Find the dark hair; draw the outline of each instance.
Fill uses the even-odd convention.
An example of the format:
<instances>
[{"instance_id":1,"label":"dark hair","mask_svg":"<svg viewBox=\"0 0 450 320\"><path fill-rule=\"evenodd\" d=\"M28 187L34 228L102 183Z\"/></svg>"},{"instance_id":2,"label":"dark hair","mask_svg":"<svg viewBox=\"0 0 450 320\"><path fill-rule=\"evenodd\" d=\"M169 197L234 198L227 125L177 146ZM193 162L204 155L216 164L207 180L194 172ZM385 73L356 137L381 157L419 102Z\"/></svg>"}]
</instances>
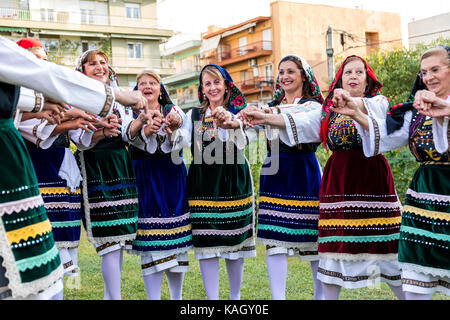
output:
<instances>
[{"instance_id":1,"label":"dark hair","mask_svg":"<svg viewBox=\"0 0 450 320\"><path fill-rule=\"evenodd\" d=\"M83 73L84 71L84 64L91 61L98 55L105 59L106 63L108 63L109 59L107 55L107 54L100 50L92 50L88 52L87 52L81 61L81 66Z\"/></svg>"},{"instance_id":2,"label":"dark hair","mask_svg":"<svg viewBox=\"0 0 450 320\"><path fill-rule=\"evenodd\" d=\"M350 56L343 62L342 71L348 63L354 61L358 60L362 62L364 66L364 68L366 72L366 80L367 84L364 92L364 96L370 96L376 86L376 82L368 75L366 64L362 58L357 56ZM342 88L342 74L340 78L337 82L335 88Z\"/></svg>"},{"instance_id":3,"label":"dark hair","mask_svg":"<svg viewBox=\"0 0 450 320\"><path fill-rule=\"evenodd\" d=\"M297 66L301 73L301 75L303 80L302 93L304 98L315 98L313 94L311 88L309 80L308 82L308 77L305 71L301 62L298 58L294 56L288 55L281 59L281 60L278 65L278 69L280 67L281 63L288 61L294 62ZM284 97L280 97L280 102L281 100Z\"/></svg>"}]
</instances>

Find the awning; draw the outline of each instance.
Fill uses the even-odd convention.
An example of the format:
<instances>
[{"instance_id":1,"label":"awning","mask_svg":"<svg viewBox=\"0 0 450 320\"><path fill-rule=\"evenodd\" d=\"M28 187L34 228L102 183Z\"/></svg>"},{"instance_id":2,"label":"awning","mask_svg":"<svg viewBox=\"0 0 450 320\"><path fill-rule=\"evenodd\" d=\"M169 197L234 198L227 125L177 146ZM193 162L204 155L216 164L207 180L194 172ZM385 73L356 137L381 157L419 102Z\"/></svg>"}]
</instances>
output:
<instances>
[{"instance_id":1,"label":"awning","mask_svg":"<svg viewBox=\"0 0 450 320\"><path fill-rule=\"evenodd\" d=\"M3 32L11 32L22 33L26 33L28 29L24 28L8 27L0 26L0 31Z\"/></svg>"},{"instance_id":2,"label":"awning","mask_svg":"<svg viewBox=\"0 0 450 320\"><path fill-rule=\"evenodd\" d=\"M221 38L221 35L216 35L218 36L210 37L212 38L203 39L200 49L200 56L203 57L210 51L218 49L217 48Z\"/></svg>"},{"instance_id":3,"label":"awning","mask_svg":"<svg viewBox=\"0 0 450 320\"><path fill-rule=\"evenodd\" d=\"M232 35L250 28L256 26L256 22L251 22L253 23L249 23L237 28L226 31L220 35L223 37L221 38L226 37Z\"/></svg>"}]
</instances>

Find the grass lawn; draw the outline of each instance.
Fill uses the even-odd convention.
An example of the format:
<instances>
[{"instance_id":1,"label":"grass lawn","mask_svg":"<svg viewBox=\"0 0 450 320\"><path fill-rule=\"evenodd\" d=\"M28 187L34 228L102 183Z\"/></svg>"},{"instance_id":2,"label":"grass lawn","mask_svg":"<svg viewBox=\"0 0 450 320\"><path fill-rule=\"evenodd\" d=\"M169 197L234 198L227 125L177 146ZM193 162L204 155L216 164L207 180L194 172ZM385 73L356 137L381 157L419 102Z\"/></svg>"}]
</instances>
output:
<instances>
[{"instance_id":1,"label":"grass lawn","mask_svg":"<svg viewBox=\"0 0 450 320\"><path fill-rule=\"evenodd\" d=\"M85 233L83 231L79 248L79 253L80 282L65 278L64 300L103 300L103 278L101 272L101 260L97 255L94 248L87 240ZM270 300L271 296L266 265L265 252L265 247L257 244L257 257L246 259L241 294L241 300ZM313 300L313 281L309 262L303 262L297 258L288 258L288 273L286 295L286 300ZM145 300L146 296L140 268L140 257L125 253L122 274L122 300ZM198 260L195 259L192 249L189 254L190 271L185 276L183 291L183 300L206 300ZM343 289L340 296L340 300L397 300L386 284L382 283L380 287L371 287L355 290L349 290ZM228 300L228 280L224 260L220 259L220 299ZM170 300L170 295L166 281L164 277L161 296L163 300ZM450 300L446 295L438 293L433 295L433 299L440 300Z\"/></svg>"}]
</instances>

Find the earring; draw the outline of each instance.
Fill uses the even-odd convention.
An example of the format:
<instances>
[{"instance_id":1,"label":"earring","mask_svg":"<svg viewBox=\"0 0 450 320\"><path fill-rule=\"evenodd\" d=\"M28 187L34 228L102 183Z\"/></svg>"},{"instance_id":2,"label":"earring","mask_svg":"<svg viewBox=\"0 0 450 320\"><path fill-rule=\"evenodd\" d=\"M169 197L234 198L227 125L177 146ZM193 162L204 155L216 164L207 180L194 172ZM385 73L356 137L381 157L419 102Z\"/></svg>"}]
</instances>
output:
<instances>
[{"instance_id":1,"label":"earring","mask_svg":"<svg viewBox=\"0 0 450 320\"><path fill-rule=\"evenodd\" d=\"M203 92L203 99L206 99L206 96Z\"/></svg>"}]
</instances>

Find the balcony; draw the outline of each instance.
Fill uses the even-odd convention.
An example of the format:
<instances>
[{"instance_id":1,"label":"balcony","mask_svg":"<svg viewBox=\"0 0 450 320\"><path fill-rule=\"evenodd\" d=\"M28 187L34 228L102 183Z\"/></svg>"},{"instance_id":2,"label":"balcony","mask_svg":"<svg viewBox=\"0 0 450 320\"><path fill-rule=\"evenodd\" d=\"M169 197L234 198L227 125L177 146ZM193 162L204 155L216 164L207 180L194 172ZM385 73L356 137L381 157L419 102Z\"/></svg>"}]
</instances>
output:
<instances>
[{"instance_id":1,"label":"balcony","mask_svg":"<svg viewBox=\"0 0 450 320\"><path fill-rule=\"evenodd\" d=\"M236 83L237 87L242 91L244 95L248 95L257 93L266 92L271 92L273 91L274 83L273 79L270 77L255 77Z\"/></svg>"},{"instance_id":2,"label":"balcony","mask_svg":"<svg viewBox=\"0 0 450 320\"><path fill-rule=\"evenodd\" d=\"M201 70L201 66L199 65L191 65L193 66L189 66L179 69L178 67L175 71L175 73L165 78L164 79L164 84L169 85L173 86L187 81L197 80L199 76Z\"/></svg>"},{"instance_id":3,"label":"balcony","mask_svg":"<svg viewBox=\"0 0 450 320\"><path fill-rule=\"evenodd\" d=\"M236 48L231 48L228 46L219 46L219 50L208 56L206 58L208 64L218 64L222 66L226 66L232 64L249 59L263 56L272 55L272 41L259 41L252 43Z\"/></svg>"}]
</instances>

